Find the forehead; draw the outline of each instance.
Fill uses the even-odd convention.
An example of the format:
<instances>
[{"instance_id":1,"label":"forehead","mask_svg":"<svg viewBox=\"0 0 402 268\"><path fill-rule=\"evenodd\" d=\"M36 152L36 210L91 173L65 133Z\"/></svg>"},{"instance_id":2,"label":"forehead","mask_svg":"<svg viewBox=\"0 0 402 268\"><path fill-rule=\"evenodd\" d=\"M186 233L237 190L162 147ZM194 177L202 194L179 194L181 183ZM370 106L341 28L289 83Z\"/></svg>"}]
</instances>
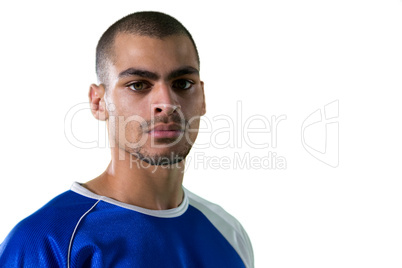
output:
<instances>
[{"instance_id":1,"label":"forehead","mask_svg":"<svg viewBox=\"0 0 402 268\"><path fill-rule=\"evenodd\" d=\"M179 35L174 35L162 38L158 38L131 34L120 33L116 36L113 48L113 54L112 75L117 73L122 70L135 67L146 69L163 74L182 66L190 66L198 69L198 63L195 49L191 41L187 36Z\"/></svg>"}]
</instances>

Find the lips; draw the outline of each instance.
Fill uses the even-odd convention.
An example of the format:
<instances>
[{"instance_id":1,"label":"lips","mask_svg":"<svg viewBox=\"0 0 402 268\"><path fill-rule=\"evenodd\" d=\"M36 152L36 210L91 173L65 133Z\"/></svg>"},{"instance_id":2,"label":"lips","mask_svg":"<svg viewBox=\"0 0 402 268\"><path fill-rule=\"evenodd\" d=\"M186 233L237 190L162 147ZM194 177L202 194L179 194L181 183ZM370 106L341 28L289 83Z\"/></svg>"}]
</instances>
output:
<instances>
[{"instance_id":1,"label":"lips","mask_svg":"<svg viewBox=\"0 0 402 268\"><path fill-rule=\"evenodd\" d=\"M152 137L157 138L176 138L180 136L183 132L183 130L181 126L177 124L162 124L156 126L148 132Z\"/></svg>"}]
</instances>

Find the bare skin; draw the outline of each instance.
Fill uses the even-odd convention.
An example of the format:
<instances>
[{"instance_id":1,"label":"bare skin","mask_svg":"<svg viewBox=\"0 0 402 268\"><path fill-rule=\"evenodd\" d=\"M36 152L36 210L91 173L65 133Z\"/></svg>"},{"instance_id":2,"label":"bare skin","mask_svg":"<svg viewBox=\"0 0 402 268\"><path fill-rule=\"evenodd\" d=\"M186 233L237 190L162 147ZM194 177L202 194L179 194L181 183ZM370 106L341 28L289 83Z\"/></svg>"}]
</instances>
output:
<instances>
[{"instance_id":1,"label":"bare skin","mask_svg":"<svg viewBox=\"0 0 402 268\"><path fill-rule=\"evenodd\" d=\"M162 39L128 34L118 34L115 40L113 64L109 64L109 81L107 91L103 84L90 86L89 97L92 113L96 119L106 121L109 133L109 141L111 145L111 162L101 175L83 185L96 194L109 197L121 202L149 209L158 210L170 209L179 206L183 198L182 184L185 161L167 165L150 165L146 162L141 162L139 155L152 159L174 155L185 157L197 137L199 124L199 116L205 115L205 101L203 83L200 79L196 54L191 41L185 36L174 35ZM179 128L179 123L175 118L183 118L188 123L186 128ZM145 122L148 122L148 129L140 126ZM131 116L136 116L136 120L128 120ZM137 118L142 118L144 122L140 122ZM139 142L142 146L133 146ZM138 71L147 71L147 74Z\"/></svg>"}]
</instances>

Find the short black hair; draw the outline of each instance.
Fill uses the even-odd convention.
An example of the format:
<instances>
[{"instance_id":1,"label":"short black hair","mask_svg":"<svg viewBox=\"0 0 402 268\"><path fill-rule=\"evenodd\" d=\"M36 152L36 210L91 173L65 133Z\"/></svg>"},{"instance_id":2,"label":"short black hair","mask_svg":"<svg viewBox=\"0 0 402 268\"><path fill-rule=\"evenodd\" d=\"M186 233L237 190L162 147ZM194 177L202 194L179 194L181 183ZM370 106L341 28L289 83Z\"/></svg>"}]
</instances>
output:
<instances>
[{"instance_id":1,"label":"short black hair","mask_svg":"<svg viewBox=\"0 0 402 268\"><path fill-rule=\"evenodd\" d=\"M158 38L162 38L174 35L180 35L187 36L193 44L197 58L198 66L200 66L200 61L196 45L189 31L176 19L169 15L160 12L150 11L143 11L139 12L133 13L122 18L109 27L103 34L98 42L96 50L96 73L99 82L105 84L106 88L108 87L107 82L107 68L112 56L114 41L118 33L125 33Z\"/></svg>"}]
</instances>

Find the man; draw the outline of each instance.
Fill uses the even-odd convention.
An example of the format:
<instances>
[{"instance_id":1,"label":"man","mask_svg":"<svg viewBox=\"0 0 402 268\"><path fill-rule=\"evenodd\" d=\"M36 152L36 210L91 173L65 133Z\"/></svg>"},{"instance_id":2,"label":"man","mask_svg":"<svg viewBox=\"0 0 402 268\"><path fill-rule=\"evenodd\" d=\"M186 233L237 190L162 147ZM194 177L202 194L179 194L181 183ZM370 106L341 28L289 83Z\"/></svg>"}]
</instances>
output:
<instances>
[{"instance_id":1,"label":"man","mask_svg":"<svg viewBox=\"0 0 402 268\"><path fill-rule=\"evenodd\" d=\"M199 197L182 187L185 159L197 136L200 116L205 114L205 101L203 84L199 75L199 58L195 44L190 34L181 23L166 14L155 12L139 12L127 16L116 22L103 34L97 46L96 67L99 83L90 85L89 98L94 118L107 121L111 151L111 163L100 176L84 184L74 183L70 190L56 197L42 208L18 224L0 246L0 267L253 267L253 253L249 238L239 222L218 206Z\"/></svg>"}]
</instances>

